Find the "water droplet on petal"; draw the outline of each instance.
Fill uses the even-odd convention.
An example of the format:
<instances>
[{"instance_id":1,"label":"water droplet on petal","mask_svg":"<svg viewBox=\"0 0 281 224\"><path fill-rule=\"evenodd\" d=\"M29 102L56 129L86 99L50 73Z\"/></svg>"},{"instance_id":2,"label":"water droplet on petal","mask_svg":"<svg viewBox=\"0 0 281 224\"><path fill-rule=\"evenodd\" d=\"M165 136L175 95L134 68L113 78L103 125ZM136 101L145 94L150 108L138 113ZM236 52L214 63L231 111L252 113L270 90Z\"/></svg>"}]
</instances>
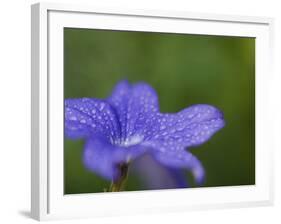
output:
<instances>
[{"instance_id":1,"label":"water droplet on petal","mask_svg":"<svg viewBox=\"0 0 281 224\"><path fill-rule=\"evenodd\" d=\"M180 131L184 130L184 126L180 126L176 127L177 132L178 131Z\"/></svg>"},{"instance_id":2,"label":"water droplet on petal","mask_svg":"<svg viewBox=\"0 0 281 224\"><path fill-rule=\"evenodd\" d=\"M102 102L100 105L99 110L102 111L104 109L105 105L106 104Z\"/></svg>"},{"instance_id":3,"label":"water droplet on petal","mask_svg":"<svg viewBox=\"0 0 281 224\"><path fill-rule=\"evenodd\" d=\"M83 124L87 122L85 121L87 120L84 119L80 120L80 123L84 123Z\"/></svg>"},{"instance_id":4,"label":"water droplet on petal","mask_svg":"<svg viewBox=\"0 0 281 224\"><path fill-rule=\"evenodd\" d=\"M69 120L76 121L77 119L77 117L75 116L71 116L69 119Z\"/></svg>"}]
</instances>

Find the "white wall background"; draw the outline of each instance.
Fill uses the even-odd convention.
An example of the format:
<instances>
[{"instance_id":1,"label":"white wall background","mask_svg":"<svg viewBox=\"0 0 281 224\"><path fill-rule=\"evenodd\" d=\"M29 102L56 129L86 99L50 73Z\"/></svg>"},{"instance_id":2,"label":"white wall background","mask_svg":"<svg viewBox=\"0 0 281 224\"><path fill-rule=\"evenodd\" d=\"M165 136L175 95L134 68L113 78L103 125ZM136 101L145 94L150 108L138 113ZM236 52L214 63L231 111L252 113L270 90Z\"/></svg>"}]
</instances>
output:
<instances>
[{"instance_id":1,"label":"white wall background","mask_svg":"<svg viewBox=\"0 0 281 224\"><path fill-rule=\"evenodd\" d=\"M29 217L30 197L30 4L37 1L7 0L1 1L0 12L0 126L0 223L34 223ZM281 145L278 141L281 136L281 120L279 116L281 111L281 78L280 74L281 70L279 66L281 51L280 41L281 37L281 6L279 0L210 0L195 0L191 1L187 0L101 0L60 1L56 2L67 2L91 5L114 7L144 9L182 10L186 11L231 14L276 17L275 32L275 80L273 88L271 104L272 110L272 115L275 119L275 130L267 130L272 132L272 139L275 143L275 206L269 207L197 211L182 213L160 214L141 216L107 218L65 221L57 222L64 223L129 223L139 224L144 223L159 223L163 224L170 223L225 223L229 224L236 223L281 223L281 164L280 155Z\"/></svg>"}]
</instances>

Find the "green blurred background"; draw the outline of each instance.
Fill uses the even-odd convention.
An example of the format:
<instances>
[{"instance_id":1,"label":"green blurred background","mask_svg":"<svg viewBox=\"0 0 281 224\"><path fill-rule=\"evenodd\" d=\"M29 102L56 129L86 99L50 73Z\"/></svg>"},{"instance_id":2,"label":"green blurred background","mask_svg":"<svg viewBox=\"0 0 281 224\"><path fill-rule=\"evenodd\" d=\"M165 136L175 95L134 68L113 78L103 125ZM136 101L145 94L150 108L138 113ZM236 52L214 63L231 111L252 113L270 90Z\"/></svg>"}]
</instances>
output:
<instances>
[{"instance_id":1,"label":"green blurred background","mask_svg":"<svg viewBox=\"0 0 281 224\"><path fill-rule=\"evenodd\" d=\"M159 97L161 112L176 112L193 104L204 103L213 105L221 109L225 114L226 126L205 144L191 150L201 161L206 171L206 181L203 186L213 186L246 185L255 184L255 38L177 34L116 31L64 28L64 90L65 98L74 98L87 97L104 98L108 96L116 83L122 79L127 79L131 82L145 81L155 88ZM64 139L65 194L101 192L111 184L93 173L86 170L82 163L83 141L73 141ZM142 190L142 184L137 176L129 175L126 190ZM189 173L185 178L190 178Z\"/></svg>"}]
</instances>

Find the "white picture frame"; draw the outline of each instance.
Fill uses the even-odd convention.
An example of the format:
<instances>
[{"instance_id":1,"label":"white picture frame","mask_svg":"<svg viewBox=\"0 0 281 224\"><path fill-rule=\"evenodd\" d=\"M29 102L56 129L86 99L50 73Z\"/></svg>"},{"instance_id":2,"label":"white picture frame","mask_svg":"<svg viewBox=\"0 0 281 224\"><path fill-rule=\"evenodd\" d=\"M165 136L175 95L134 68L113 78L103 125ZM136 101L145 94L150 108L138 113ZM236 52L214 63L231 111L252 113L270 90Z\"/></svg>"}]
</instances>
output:
<instances>
[{"instance_id":1,"label":"white picture frame","mask_svg":"<svg viewBox=\"0 0 281 224\"><path fill-rule=\"evenodd\" d=\"M38 3L31 6L32 20L32 137L31 201L31 213L33 218L40 220L105 216L174 211L183 211L191 209L197 209L269 205L273 204L273 156L270 131L273 129L270 114L270 110L267 106L272 75L273 18L205 14L200 13L138 10L103 9L87 6L42 3ZM63 188L63 51L63 27L129 30L216 35L244 36L256 38L256 184L252 186L240 186L184 189L172 190L95 194L63 195Z\"/></svg>"}]
</instances>

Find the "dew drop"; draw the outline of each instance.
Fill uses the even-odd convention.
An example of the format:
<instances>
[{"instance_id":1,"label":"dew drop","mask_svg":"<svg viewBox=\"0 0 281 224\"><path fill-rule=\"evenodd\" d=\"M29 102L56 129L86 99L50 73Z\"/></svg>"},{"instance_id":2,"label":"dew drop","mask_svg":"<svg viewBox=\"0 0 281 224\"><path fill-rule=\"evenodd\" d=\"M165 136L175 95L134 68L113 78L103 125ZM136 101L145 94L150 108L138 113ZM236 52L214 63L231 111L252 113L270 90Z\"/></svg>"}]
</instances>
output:
<instances>
[{"instance_id":1,"label":"dew drop","mask_svg":"<svg viewBox=\"0 0 281 224\"><path fill-rule=\"evenodd\" d=\"M100 105L99 110L102 111L104 109L105 105L106 104L102 102Z\"/></svg>"},{"instance_id":2,"label":"dew drop","mask_svg":"<svg viewBox=\"0 0 281 224\"><path fill-rule=\"evenodd\" d=\"M77 117L75 116L71 116L69 119L69 120L76 121L77 119Z\"/></svg>"},{"instance_id":3,"label":"dew drop","mask_svg":"<svg viewBox=\"0 0 281 224\"><path fill-rule=\"evenodd\" d=\"M179 126L175 129L178 131L180 131L184 130L184 126Z\"/></svg>"},{"instance_id":4,"label":"dew drop","mask_svg":"<svg viewBox=\"0 0 281 224\"><path fill-rule=\"evenodd\" d=\"M80 122L81 123L85 124L87 122L85 121L87 120L84 119L80 120Z\"/></svg>"}]
</instances>

